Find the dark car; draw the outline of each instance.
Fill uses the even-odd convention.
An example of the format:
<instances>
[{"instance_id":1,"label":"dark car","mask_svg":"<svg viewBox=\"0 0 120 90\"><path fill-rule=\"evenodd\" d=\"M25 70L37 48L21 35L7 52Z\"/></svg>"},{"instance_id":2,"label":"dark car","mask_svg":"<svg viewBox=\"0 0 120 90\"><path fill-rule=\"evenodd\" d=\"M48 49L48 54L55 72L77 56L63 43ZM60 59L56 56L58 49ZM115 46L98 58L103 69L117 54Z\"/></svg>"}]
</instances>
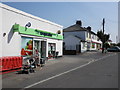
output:
<instances>
[{"instance_id":1,"label":"dark car","mask_svg":"<svg viewBox=\"0 0 120 90\"><path fill-rule=\"evenodd\" d=\"M116 46L113 47L109 48L106 50L109 52L120 52L120 47Z\"/></svg>"}]
</instances>

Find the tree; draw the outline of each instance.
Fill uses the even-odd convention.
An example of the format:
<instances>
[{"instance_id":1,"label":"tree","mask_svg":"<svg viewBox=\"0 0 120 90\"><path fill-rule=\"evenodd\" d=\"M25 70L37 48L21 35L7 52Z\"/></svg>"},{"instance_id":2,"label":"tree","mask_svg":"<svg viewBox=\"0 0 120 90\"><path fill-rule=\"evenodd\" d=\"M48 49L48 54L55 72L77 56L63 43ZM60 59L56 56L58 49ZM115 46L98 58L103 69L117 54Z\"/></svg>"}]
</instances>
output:
<instances>
[{"instance_id":1,"label":"tree","mask_svg":"<svg viewBox=\"0 0 120 90\"><path fill-rule=\"evenodd\" d=\"M102 30L98 31L97 34L98 38L102 41L102 54L104 51L106 41L108 41L110 36L109 34L104 34Z\"/></svg>"}]
</instances>

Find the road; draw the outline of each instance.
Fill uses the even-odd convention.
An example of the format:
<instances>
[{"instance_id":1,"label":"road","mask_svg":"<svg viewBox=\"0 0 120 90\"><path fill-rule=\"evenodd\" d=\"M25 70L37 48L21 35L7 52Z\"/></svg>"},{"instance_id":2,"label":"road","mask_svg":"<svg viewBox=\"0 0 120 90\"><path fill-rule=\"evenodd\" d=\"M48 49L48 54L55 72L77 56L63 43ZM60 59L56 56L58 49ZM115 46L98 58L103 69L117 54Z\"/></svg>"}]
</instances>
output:
<instances>
[{"instance_id":1,"label":"road","mask_svg":"<svg viewBox=\"0 0 120 90\"><path fill-rule=\"evenodd\" d=\"M118 88L118 54L116 53L111 53L103 54L99 52L86 52L86 53L78 55L67 55L55 60L52 60L47 62L45 67L42 68L42 70L37 69L36 73L26 74L18 74L12 73L3 75L3 88L43 88Z\"/></svg>"}]
</instances>

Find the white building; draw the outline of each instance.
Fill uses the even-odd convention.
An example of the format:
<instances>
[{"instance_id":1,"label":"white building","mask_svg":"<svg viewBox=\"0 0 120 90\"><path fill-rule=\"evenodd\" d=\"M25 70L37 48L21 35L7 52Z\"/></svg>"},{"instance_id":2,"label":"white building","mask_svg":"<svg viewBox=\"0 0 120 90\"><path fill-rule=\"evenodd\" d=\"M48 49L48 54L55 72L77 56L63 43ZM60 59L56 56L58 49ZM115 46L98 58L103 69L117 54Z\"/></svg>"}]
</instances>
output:
<instances>
[{"instance_id":1,"label":"white building","mask_svg":"<svg viewBox=\"0 0 120 90\"><path fill-rule=\"evenodd\" d=\"M90 50L97 50L101 49L102 45L102 43L98 37L97 38L96 32L95 34L92 30L91 32L91 46Z\"/></svg>"},{"instance_id":2,"label":"white building","mask_svg":"<svg viewBox=\"0 0 120 90\"><path fill-rule=\"evenodd\" d=\"M0 4L0 10L2 10L2 14L0 11L0 21L2 15L2 26L0 22L0 29L2 33L0 33L0 39L1 37L0 52L2 47L2 57L15 56L24 56L31 55L35 54L35 49L36 49L40 52L41 56L41 57L45 57L49 58L53 56L53 53L51 52L58 52L58 56L62 56L63 55L62 51L63 51L62 47L63 41L63 26L57 24L40 18L24 12L6 5L2 4ZM61 33L59 34L58 35L58 30Z\"/></svg>"},{"instance_id":3,"label":"white building","mask_svg":"<svg viewBox=\"0 0 120 90\"><path fill-rule=\"evenodd\" d=\"M2 42L2 8L0 8L0 42ZM2 57L2 44L0 44L0 57Z\"/></svg>"},{"instance_id":4,"label":"white building","mask_svg":"<svg viewBox=\"0 0 120 90\"><path fill-rule=\"evenodd\" d=\"M74 47L80 46L79 49L80 50L82 50L78 52L83 52L89 50L96 50L100 49L101 45L101 42L98 38L96 34L92 31L91 32L91 27L88 26L87 28L83 27L82 26L82 22L80 21L76 21L76 24L68 27L64 29L63 28L64 36L64 49L66 50L70 50L68 51L73 50L73 49L69 48L67 48L71 46ZM74 48L74 50L76 50L77 52L78 48ZM69 42L70 44L67 43ZM71 36L73 37L70 37Z\"/></svg>"},{"instance_id":5,"label":"white building","mask_svg":"<svg viewBox=\"0 0 120 90\"><path fill-rule=\"evenodd\" d=\"M65 48L64 46L65 50L69 50L70 53L70 51L72 52L76 51L74 52L79 53L86 51L86 49L87 49L85 45L86 45L86 42L81 40L83 39L80 38L80 37L72 35L68 35L68 36L64 38Z\"/></svg>"}]
</instances>

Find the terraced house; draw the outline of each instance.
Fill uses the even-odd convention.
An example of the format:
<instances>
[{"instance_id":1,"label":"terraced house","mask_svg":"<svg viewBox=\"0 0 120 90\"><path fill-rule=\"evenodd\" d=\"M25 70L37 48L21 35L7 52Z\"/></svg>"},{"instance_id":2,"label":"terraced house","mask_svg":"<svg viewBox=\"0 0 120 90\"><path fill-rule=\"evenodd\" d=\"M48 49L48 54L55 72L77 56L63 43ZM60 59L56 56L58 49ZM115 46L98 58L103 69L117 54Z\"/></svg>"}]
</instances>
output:
<instances>
[{"instance_id":1,"label":"terraced house","mask_svg":"<svg viewBox=\"0 0 120 90\"><path fill-rule=\"evenodd\" d=\"M64 29L63 28L64 36L64 53L67 53L74 52L74 54L77 53L86 52L84 51L91 50L99 50L101 47L101 43L102 43L97 36L96 33L95 33L92 31L90 26L86 27L84 27L82 26L82 22L80 21L76 21L76 24L75 24Z\"/></svg>"}]
</instances>

